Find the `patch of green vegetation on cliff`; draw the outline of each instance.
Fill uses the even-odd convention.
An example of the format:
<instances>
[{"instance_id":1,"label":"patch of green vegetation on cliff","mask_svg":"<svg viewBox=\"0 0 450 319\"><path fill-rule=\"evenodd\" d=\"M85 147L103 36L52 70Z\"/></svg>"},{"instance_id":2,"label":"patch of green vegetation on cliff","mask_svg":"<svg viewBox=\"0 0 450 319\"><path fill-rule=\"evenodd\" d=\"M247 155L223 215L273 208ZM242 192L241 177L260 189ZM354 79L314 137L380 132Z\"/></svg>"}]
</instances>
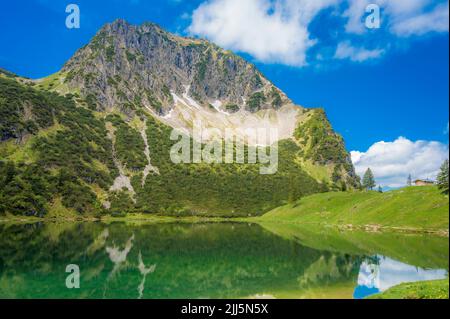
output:
<instances>
[{"instance_id":1,"label":"patch of green vegetation on cliff","mask_svg":"<svg viewBox=\"0 0 450 319\"><path fill-rule=\"evenodd\" d=\"M239 106L235 104L227 104L225 107L225 109L226 111L231 113L235 113L239 111Z\"/></svg>"},{"instance_id":2,"label":"patch of green vegetation on cliff","mask_svg":"<svg viewBox=\"0 0 450 319\"><path fill-rule=\"evenodd\" d=\"M342 137L334 132L332 127L326 116L324 110L320 109L314 109L309 111L307 120L297 127L295 134L296 139L305 147L304 154L305 158L310 159L319 164L326 164L330 162L339 163L348 156Z\"/></svg>"},{"instance_id":3,"label":"patch of green vegetation on cliff","mask_svg":"<svg viewBox=\"0 0 450 319\"><path fill-rule=\"evenodd\" d=\"M142 171L148 163L144 153L145 145L140 133L131 127L119 117L110 115L106 117L106 121L110 121L116 127L115 136L115 144L116 154L123 166L132 171Z\"/></svg>"},{"instance_id":4,"label":"patch of green vegetation on cliff","mask_svg":"<svg viewBox=\"0 0 450 319\"><path fill-rule=\"evenodd\" d=\"M145 93L148 101L152 107L156 112L161 113L162 111L163 106L161 102L156 98L150 90L145 90Z\"/></svg>"},{"instance_id":5,"label":"patch of green vegetation on cliff","mask_svg":"<svg viewBox=\"0 0 450 319\"><path fill-rule=\"evenodd\" d=\"M113 62L113 59L115 55L115 50L113 45L109 45L106 49L106 58L108 62Z\"/></svg>"},{"instance_id":6,"label":"patch of green vegetation on cliff","mask_svg":"<svg viewBox=\"0 0 450 319\"><path fill-rule=\"evenodd\" d=\"M263 92L257 92L252 95L247 103L247 109L250 111L254 112L260 110L262 106L266 101L266 98Z\"/></svg>"},{"instance_id":7,"label":"patch of green vegetation on cliff","mask_svg":"<svg viewBox=\"0 0 450 319\"><path fill-rule=\"evenodd\" d=\"M88 94L85 99L86 104L89 109L93 111L95 111L97 109L98 105L97 98L92 94Z\"/></svg>"},{"instance_id":8,"label":"patch of green vegetation on cliff","mask_svg":"<svg viewBox=\"0 0 450 319\"><path fill-rule=\"evenodd\" d=\"M136 55L131 52L127 50L126 52L126 56L129 63L133 63L136 59Z\"/></svg>"},{"instance_id":9,"label":"patch of green vegetation on cliff","mask_svg":"<svg viewBox=\"0 0 450 319\"><path fill-rule=\"evenodd\" d=\"M208 63L210 62L211 58L211 54L209 53L197 63L196 68L197 72L196 77L196 81L198 82L202 82L205 80L208 69Z\"/></svg>"},{"instance_id":10,"label":"patch of green vegetation on cliff","mask_svg":"<svg viewBox=\"0 0 450 319\"><path fill-rule=\"evenodd\" d=\"M360 184L359 177L355 174L349 153L347 152L343 138L339 134L335 133L323 109L311 109L306 112L306 117L293 133L295 137L302 149L299 155L304 159L309 160L318 165L335 165L333 174L331 178L336 188L346 191L347 188L359 188Z\"/></svg>"},{"instance_id":11,"label":"patch of green vegetation on cliff","mask_svg":"<svg viewBox=\"0 0 450 319\"><path fill-rule=\"evenodd\" d=\"M261 77L257 72L254 76L254 83L255 87L260 88L264 85L263 84Z\"/></svg>"},{"instance_id":12,"label":"patch of green vegetation on cliff","mask_svg":"<svg viewBox=\"0 0 450 319\"><path fill-rule=\"evenodd\" d=\"M279 93L275 87L273 87L271 92L272 104L273 107L278 108L282 106L282 101L280 93Z\"/></svg>"}]
</instances>

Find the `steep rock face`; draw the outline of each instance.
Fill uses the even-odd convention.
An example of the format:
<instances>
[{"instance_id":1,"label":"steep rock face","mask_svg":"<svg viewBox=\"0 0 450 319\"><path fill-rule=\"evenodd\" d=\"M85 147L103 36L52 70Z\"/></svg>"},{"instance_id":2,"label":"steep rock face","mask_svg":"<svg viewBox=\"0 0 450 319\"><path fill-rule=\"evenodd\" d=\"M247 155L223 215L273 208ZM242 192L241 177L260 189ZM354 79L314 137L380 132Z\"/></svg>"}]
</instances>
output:
<instances>
[{"instance_id":1,"label":"steep rock face","mask_svg":"<svg viewBox=\"0 0 450 319\"><path fill-rule=\"evenodd\" d=\"M282 92L275 87L252 65L241 58L206 41L175 36L163 30L155 24L147 23L140 26L133 26L122 20L118 20L101 29L88 45L79 50L63 67L62 72L65 76L65 82L70 88L79 90L84 97L94 99L98 109L121 108L125 110L138 108L142 106L151 109L159 115L165 115L174 107L174 96L187 95L204 107L217 105L220 100L220 110L227 111L245 109L252 112L270 108L278 108L291 102Z\"/></svg>"}]
</instances>

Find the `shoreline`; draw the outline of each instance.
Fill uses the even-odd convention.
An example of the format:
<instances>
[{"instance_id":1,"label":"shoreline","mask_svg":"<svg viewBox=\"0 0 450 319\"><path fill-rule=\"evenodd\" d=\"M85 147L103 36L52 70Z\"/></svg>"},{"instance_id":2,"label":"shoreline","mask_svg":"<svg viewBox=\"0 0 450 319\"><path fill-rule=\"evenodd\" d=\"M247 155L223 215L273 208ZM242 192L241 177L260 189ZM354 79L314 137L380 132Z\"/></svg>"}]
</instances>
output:
<instances>
[{"instance_id":1,"label":"shoreline","mask_svg":"<svg viewBox=\"0 0 450 319\"><path fill-rule=\"evenodd\" d=\"M23 224L46 223L69 223L92 222L96 222L108 224L117 222L129 224L150 224L173 223L241 223L264 224L304 225L309 225L322 228L333 228L342 231L360 231L370 233L377 233L390 232L408 234L421 234L438 236L443 237L449 237L449 229L433 229L425 228L403 227L386 226L374 224L361 225L345 224L338 224L316 223L311 222L307 223L268 220L264 220L259 217L238 217L234 218L214 217L205 217L197 216L179 217L165 216L138 214L131 214L126 217L113 217L109 216L100 218L92 217L46 217L42 218L34 217L22 217L10 216L0 217L0 224Z\"/></svg>"},{"instance_id":2,"label":"shoreline","mask_svg":"<svg viewBox=\"0 0 450 319\"><path fill-rule=\"evenodd\" d=\"M404 227L386 226L374 224L361 225L345 224L332 224L322 223L306 222L302 223L300 222L296 222L265 220L261 220L257 222L260 224L268 224L273 223L277 224L294 225L310 225L317 226L323 228L332 228L337 229L341 231L361 231L369 233L380 233L387 232L409 234L425 234L438 236L443 237L449 237L449 229L436 229L424 228Z\"/></svg>"}]
</instances>

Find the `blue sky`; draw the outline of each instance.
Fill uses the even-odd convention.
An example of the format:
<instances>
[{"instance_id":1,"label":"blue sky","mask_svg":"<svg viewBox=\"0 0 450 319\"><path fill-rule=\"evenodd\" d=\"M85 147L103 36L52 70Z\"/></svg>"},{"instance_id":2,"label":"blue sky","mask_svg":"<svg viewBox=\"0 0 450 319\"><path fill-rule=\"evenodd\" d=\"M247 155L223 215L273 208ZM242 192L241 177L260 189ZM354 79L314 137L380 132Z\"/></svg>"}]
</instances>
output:
<instances>
[{"instance_id":1,"label":"blue sky","mask_svg":"<svg viewBox=\"0 0 450 319\"><path fill-rule=\"evenodd\" d=\"M59 70L78 48L87 43L101 26L118 18L123 18L134 24L150 21L158 23L167 30L181 34L205 37L228 49L232 49L257 65L261 71L299 105L325 108L335 129L344 136L348 150L353 152L355 165L360 172L371 165L379 176L380 183L392 186L398 184L406 172L404 166L417 177L433 177L439 164L448 152L449 59L448 0L246 0L160 0L156 1L132 0L91 1L87 0L18 0L2 2L0 12L0 67L33 78L44 77ZM67 29L65 7L71 3L78 4L81 12L81 29ZM380 29L368 29L364 23L368 15L364 10L369 3L379 4L381 19ZM394 158L388 163L379 156L388 150ZM430 167L419 161L409 161L410 156L427 162L434 161Z\"/></svg>"}]
</instances>

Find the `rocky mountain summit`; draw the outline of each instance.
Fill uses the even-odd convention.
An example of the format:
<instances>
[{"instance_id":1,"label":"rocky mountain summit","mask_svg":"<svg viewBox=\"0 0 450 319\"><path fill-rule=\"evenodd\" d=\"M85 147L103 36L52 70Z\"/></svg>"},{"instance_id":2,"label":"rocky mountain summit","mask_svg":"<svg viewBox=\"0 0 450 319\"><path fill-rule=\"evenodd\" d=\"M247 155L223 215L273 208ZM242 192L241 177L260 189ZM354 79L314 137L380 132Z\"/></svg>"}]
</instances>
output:
<instances>
[{"instance_id":1,"label":"rocky mountain summit","mask_svg":"<svg viewBox=\"0 0 450 319\"><path fill-rule=\"evenodd\" d=\"M152 23L148 23L138 26L131 25L122 19L103 27L88 45L79 50L63 67L62 72L65 76L65 82L69 88L79 89L82 95L95 97L98 110L116 107L126 108L146 107L161 115L166 115L173 107L176 97L189 96L201 106L212 106L218 110L233 113L243 108L251 112L256 112L262 109L277 109L291 102L282 92L273 85L251 64L234 54L204 40L180 37L169 33Z\"/></svg>"},{"instance_id":2,"label":"rocky mountain summit","mask_svg":"<svg viewBox=\"0 0 450 319\"><path fill-rule=\"evenodd\" d=\"M259 144L246 133L246 129L275 129L279 132L275 140L293 137L298 115L303 111L301 107L293 105L286 95L262 75L254 66L240 57L205 40L182 37L170 34L151 22L136 27L120 19L103 27L88 45L79 50L65 65L59 75L59 86L69 92L78 91L91 109L101 111L118 110L122 113L129 115L142 108L169 126L182 130L189 134L194 122L201 122L203 127L224 130L232 130L234 134L247 140L249 144Z\"/></svg>"}]
</instances>

